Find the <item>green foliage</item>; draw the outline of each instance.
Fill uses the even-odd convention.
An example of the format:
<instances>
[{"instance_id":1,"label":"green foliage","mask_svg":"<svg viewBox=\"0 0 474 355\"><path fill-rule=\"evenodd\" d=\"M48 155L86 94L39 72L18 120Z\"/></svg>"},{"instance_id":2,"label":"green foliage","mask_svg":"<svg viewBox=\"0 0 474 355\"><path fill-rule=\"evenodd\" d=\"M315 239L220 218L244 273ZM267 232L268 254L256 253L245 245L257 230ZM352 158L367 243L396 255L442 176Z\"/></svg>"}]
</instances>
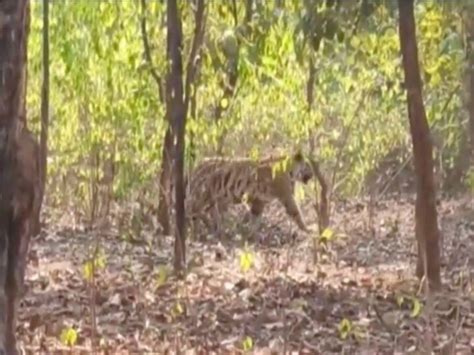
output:
<instances>
[{"instance_id":1,"label":"green foliage","mask_svg":"<svg viewBox=\"0 0 474 355\"><path fill-rule=\"evenodd\" d=\"M193 89L195 95L195 115L187 123L187 158L197 159L213 154L262 156L277 150L289 152L300 146L305 146L312 135L317 138L317 155L325 170L337 170L336 179L342 192L353 193L361 190L366 175L389 153L397 148L409 149L408 126L395 6L389 2L367 2L308 0L287 2L281 7L271 2L255 2L250 18L246 16L246 2L209 2L208 17L201 68ZM165 128L164 109L144 55L140 28L141 12L138 1L93 2L86 0L66 0L50 5L51 109L49 172L49 193L52 202L77 204L85 210L92 209L92 199L104 175L104 166L111 161L116 165L113 193L115 198L123 198L155 181L159 169ZM450 168L464 130L460 82L464 63L464 45L459 12L449 11L436 2L418 2L416 9L418 43L428 117L437 141L438 162ZM34 129L39 129L41 72L41 2L32 2L32 21L29 48L29 66L28 113ZM164 79L166 75L165 3L154 1L147 5L148 30L154 68ZM188 58L194 26L192 7L183 2L184 59ZM313 110L308 112L306 98L309 58L316 69ZM236 91L232 97L223 96L228 73L237 63L238 79ZM219 105L224 111L222 118L216 122L214 112Z\"/></svg>"}]
</instances>

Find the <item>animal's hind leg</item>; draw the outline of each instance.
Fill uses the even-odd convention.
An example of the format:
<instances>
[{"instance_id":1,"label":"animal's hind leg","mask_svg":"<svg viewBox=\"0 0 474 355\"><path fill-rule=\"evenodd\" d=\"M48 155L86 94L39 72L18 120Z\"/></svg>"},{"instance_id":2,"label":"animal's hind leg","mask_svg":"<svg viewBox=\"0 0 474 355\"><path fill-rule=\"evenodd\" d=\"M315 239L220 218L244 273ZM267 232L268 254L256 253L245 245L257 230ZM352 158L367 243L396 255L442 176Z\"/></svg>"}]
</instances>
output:
<instances>
[{"instance_id":1,"label":"animal's hind leg","mask_svg":"<svg viewBox=\"0 0 474 355\"><path fill-rule=\"evenodd\" d=\"M212 230L213 234L217 236L220 240L223 232L223 229L221 217L221 212L219 207L218 204L214 204L213 208L212 209L212 217L211 215L212 221Z\"/></svg>"},{"instance_id":2,"label":"animal's hind leg","mask_svg":"<svg viewBox=\"0 0 474 355\"><path fill-rule=\"evenodd\" d=\"M257 238L257 232L261 224L261 217L265 206L265 202L257 198L253 198L249 200L250 210L245 219L245 222L249 222L250 226L250 238Z\"/></svg>"}]
</instances>

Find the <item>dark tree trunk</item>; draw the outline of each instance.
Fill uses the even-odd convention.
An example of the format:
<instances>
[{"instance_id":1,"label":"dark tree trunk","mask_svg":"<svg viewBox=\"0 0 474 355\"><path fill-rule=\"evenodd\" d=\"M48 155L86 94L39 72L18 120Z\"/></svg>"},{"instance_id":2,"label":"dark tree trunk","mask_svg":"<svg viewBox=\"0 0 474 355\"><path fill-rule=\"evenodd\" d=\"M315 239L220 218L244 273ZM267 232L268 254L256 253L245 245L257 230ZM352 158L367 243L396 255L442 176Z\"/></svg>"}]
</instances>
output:
<instances>
[{"instance_id":1,"label":"dark tree trunk","mask_svg":"<svg viewBox=\"0 0 474 355\"><path fill-rule=\"evenodd\" d=\"M163 233L167 235L171 234L170 212L171 200L171 183L173 142L173 133L169 122L165 134L162 152L162 157L159 182L159 192L158 217L158 221L163 229Z\"/></svg>"},{"instance_id":2,"label":"dark tree trunk","mask_svg":"<svg viewBox=\"0 0 474 355\"><path fill-rule=\"evenodd\" d=\"M29 0L5 0L0 3L0 16L2 20L0 26L0 75L3 79L0 83L0 353L17 354L15 332L17 310L25 272L29 242L35 219L35 208L40 208L39 197L39 160L37 143L25 126L25 101L26 55L29 24Z\"/></svg>"},{"instance_id":3,"label":"dark tree trunk","mask_svg":"<svg viewBox=\"0 0 474 355\"><path fill-rule=\"evenodd\" d=\"M185 110L183 84L182 80L183 68L181 55L182 47L182 28L180 15L176 0L169 0L167 4L167 24L168 28L167 43L167 54L170 67L166 80L167 92L167 116L172 125L173 138L175 139L174 159L173 160L174 164L173 168L175 181L175 204L176 214L175 259L174 265L176 273L180 273L184 270L185 264L185 217L184 194L184 153L185 143L184 139L186 114Z\"/></svg>"},{"instance_id":4,"label":"dark tree trunk","mask_svg":"<svg viewBox=\"0 0 474 355\"><path fill-rule=\"evenodd\" d=\"M41 100L41 124L40 147L40 176L41 190L40 203L43 203L46 185L48 148L47 144L48 140L49 120L49 0L43 0L43 57L42 61L43 69L42 97ZM38 208L33 234L35 235L39 234L41 229L39 209Z\"/></svg>"},{"instance_id":5,"label":"dark tree trunk","mask_svg":"<svg viewBox=\"0 0 474 355\"><path fill-rule=\"evenodd\" d=\"M172 132L173 151L174 156L172 170L174 174L175 206L176 215L175 246L175 271L180 274L185 268L185 230L185 190L184 167L185 139L186 119L190 100L192 96L192 86L196 76L200 53L204 37L205 21L205 5L204 0L196 1L194 36L189 59L186 69L186 80L183 88L182 39L182 24L176 0L169 0L167 8L168 35L167 40L167 54L170 67L166 80L167 93L166 97L168 119L171 124Z\"/></svg>"},{"instance_id":6,"label":"dark tree trunk","mask_svg":"<svg viewBox=\"0 0 474 355\"><path fill-rule=\"evenodd\" d=\"M430 132L422 97L422 86L418 61L414 12L414 0L399 0L399 32L407 95L408 113L413 146L417 196L416 198L415 217L416 224L415 231L418 247L418 257L416 273L418 277L427 276L431 287L436 288L441 287L440 270L440 232L438 228L433 170L432 144L430 138Z\"/></svg>"}]
</instances>

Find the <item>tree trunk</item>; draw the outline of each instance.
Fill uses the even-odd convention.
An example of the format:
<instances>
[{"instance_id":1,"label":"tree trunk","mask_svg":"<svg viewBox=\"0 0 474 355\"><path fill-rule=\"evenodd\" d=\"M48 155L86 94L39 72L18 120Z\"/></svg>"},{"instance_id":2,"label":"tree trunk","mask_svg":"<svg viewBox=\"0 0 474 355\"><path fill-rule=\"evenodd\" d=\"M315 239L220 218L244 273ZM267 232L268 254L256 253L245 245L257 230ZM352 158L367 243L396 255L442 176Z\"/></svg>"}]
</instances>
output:
<instances>
[{"instance_id":1,"label":"tree trunk","mask_svg":"<svg viewBox=\"0 0 474 355\"><path fill-rule=\"evenodd\" d=\"M167 235L171 234L170 214L169 213L171 204L170 201L171 194L170 190L172 170L173 148L173 133L169 122L165 134L162 153L162 157L159 182L159 194L158 217L158 221L163 229L163 233Z\"/></svg>"},{"instance_id":2,"label":"tree trunk","mask_svg":"<svg viewBox=\"0 0 474 355\"><path fill-rule=\"evenodd\" d=\"M414 11L414 0L399 0L399 32L407 95L408 113L413 146L416 178L416 188L417 194L415 212L415 231L418 247L418 256L416 272L418 277L426 275L431 287L436 288L441 287L440 270L440 233L438 228L433 170L432 144L430 138L430 132L422 97L422 87L418 59Z\"/></svg>"},{"instance_id":3,"label":"tree trunk","mask_svg":"<svg viewBox=\"0 0 474 355\"><path fill-rule=\"evenodd\" d=\"M180 273L184 270L185 264L185 217L184 194L184 153L185 143L184 139L186 114L185 109L183 84L182 80L183 68L181 55L182 49L182 31L181 20L176 0L169 0L167 4L167 24L168 28L167 43L167 54L170 67L166 80L167 92L166 96L167 100L167 116L172 124L173 138L175 142L174 156L173 160L174 164L173 168L175 181L175 206L176 214L175 249L175 260L174 265L176 273Z\"/></svg>"},{"instance_id":4,"label":"tree trunk","mask_svg":"<svg viewBox=\"0 0 474 355\"><path fill-rule=\"evenodd\" d=\"M29 26L29 0L4 0L0 5L0 75L3 79L0 84L0 353L17 354L15 332L18 303L21 293L26 265L29 242L35 219L35 208L40 208L39 197L39 160L37 143L31 134L26 130L25 105L26 52Z\"/></svg>"},{"instance_id":5,"label":"tree trunk","mask_svg":"<svg viewBox=\"0 0 474 355\"><path fill-rule=\"evenodd\" d=\"M171 204L170 202L171 190L170 186L171 178L173 139L168 115L165 119L168 125L163 141L162 158L159 181L159 196L157 217L165 235L171 234L170 214L169 213ZM153 63L148 36L146 16L146 0L141 0L141 8L142 12L141 23L141 31L145 57L149 67L150 72L158 87L158 96L161 103L166 105L165 95L163 90L162 79L156 70Z\"/></svg>"},{"instance_id":6,"label":"tree trunk","mask_svg":"<svg viewBox=\"0 0 474 355\"><path fill-rule=\"evenodd\" d=\"M41 105L41 124L40 147L40 181L41 185L40 194L40 203L42 204L45 192L47 171L47 163L48 145L47 147L49 124L49 0L43 0L43 56L42 60L43 70L43 75ZM38 209L33 232L33 236L39 234L41 229L39 209Z\"/></svg>"}]
</instances>

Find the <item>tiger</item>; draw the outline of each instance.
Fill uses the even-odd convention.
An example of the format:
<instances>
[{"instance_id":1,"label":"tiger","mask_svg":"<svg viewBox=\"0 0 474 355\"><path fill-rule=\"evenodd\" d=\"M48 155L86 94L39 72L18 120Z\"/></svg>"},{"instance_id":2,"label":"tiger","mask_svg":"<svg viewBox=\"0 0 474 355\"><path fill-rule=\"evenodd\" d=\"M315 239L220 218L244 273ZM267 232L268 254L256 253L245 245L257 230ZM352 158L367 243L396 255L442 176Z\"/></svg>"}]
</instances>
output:
<instances>
[{"instance_id":1,"label":"tiger","mask_svg":"<svg viewBox=\"0 0 474 355\"><path fill-rule=\"evenodd\" d=\"M256 160L249 158L229 158L213 157L203 159L189 175L187 184L186 211L188 218L193 224L199 220L203 222L208 228L219 229L216 225L220 224L220 216L227 211L230 206L246 202L250 207L251 216L258 217L263 213L266 204L276 199L285 207L286 212L296 223L301 230L308 232L308 228L293 195L295 184L298 180L306 184L313 176L312 165L299 152L291 156L283 155Z\"/></svg>"}]
</instances>

